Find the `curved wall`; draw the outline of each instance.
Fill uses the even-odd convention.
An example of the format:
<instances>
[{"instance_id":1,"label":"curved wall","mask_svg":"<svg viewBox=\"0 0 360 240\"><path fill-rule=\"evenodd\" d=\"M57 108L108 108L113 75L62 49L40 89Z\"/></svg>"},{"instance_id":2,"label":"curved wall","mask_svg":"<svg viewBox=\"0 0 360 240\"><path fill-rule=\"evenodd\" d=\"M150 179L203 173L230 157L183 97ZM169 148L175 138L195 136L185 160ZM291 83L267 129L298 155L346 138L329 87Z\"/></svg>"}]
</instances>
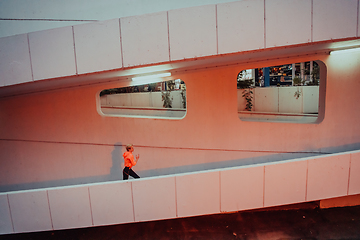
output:
<instances>
[{"instance_id":1,"label":"curved wall","mask_svg":"<svg viewBox=\"0 0 360 240\"><path fill-rule=\"evenodd\" d=\"M131 143L135 144L135 153L140 153L140 161L133 169L144 177L174 173L273 161L359 148L360 138L360 127L358 123L360 112L358 88L360 88L359 51L327 55L298 57L286 59L242 64L235 66L207 69L173 74L174 79L179 78L185 81L187 88L187 114L183 120L106 117L99 114L99 91L108 88L126 86L130 82L105 83L0 99L0 190L3 191L115 180L122 178L122 153L126 144ZM327 67L326 90L324 101L319 107L325 107L323 122L316 124L285 123L275 122L246 122L239 119L237 113L237 100L236 77L239 70L272 65L316 59L323 61Z\"/></svg>"}]
</instances>

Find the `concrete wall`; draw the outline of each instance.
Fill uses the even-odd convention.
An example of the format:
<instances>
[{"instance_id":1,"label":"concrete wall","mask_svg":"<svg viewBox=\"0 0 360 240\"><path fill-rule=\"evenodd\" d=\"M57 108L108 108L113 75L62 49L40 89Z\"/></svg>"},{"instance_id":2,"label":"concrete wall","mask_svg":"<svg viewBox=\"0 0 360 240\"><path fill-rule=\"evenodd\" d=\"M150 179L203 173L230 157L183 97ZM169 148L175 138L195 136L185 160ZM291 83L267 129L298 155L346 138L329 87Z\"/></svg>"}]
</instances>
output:
<instances>
[{"instance_id":1,"label":"concrete wall","mask_svg":"<svg viewBox=\"0 0 360 240\"><path fill-rule=\"evenodd\" d=\"M253 106L252 111L258 112L275 113L317 113L319 104L319 86L300 86L298 87L279 87L257 88L253 88ZM246 106L246 100L242 96L243 89L238 89L238 111L244 111ZM300 94L299 98L294 97L294 93L299 90Z\"/></svg>"},{"instance_id":2,"label":"concrete wall","mask_svg":"<svg viewBox=\"0 0 360 240\"><path fill-rule=\"evenodd\" d=\"M297 1L279 0L255 0L208 5L132 17L124 17L106 21L66 27L0 38L0 84L2 93L15 88L14 96L0 97L0 191L6 191L116 180L121 179L122 153L126 144L131 142L135 144L135 152L142 156L135 169L142 177L275 161L297 157L359 148L360 140L359 109L359 49L351 52L317 53L310 51L294 51L291 46L314 46L326 40L332 46L341 46L342 40L355 40L359 38L358 1L314 0ZM326 66L327 76L319 97L319 112L324 113L322 122L313 124L243 121L238 118L236 76L240 70L257 68L320 59ZM80 84L70 87L59 87L49 91L36 89L25 94L20 91L39 84L55 86L59 83L93 78L103 73L120 74L127 71L136 75L149 66L172 70L176 64L192 64L204 59L219 61L229 56L245 56L248 60L259 53L263 56L255 61L243 61L222 66L203 66L191 71L174 71L171 78L184 80L187 87L187 116L181 120L107 117L101 114L99 92L104 89L134 85L128 78L117 81L98 80L97 84ZM279 51L283 54L269 59L268 55ZM285 33L283 29L295 29Z\"/></svg>"},{"instance_id":3,"label":"concrete wall","mask_svg":"<svg viewBox=\"0 0 360 240\"><path fill-rule=\"evenodd\" d=\"M103 89L126 86L129 82L108 83L4 98L0 99L0 142L1 153L0 183L2 191L103 181L121 179L121 170L123 146L129 143L135 144L135 152L140 154L141 158L135 169L141 176L152 176L173 173L240 165L298 157L300 153L309 154L355 149L359 146L360 137L358 93L360 70L356 67L360 60L360 55L355 52L341 52L320 57L327 67L326 96L320 107L325 109L323 122L310 124L270 122L246 122L239 119L237 113L237 99L236 78L238 70L259 67L259 63L243 64L221 68L206 69L173 76L185 81L187 88L187 113L184 119L179 120L107 117L99 114L100 103L99 92ZM300 57L286 60L294 62L305 60ZM269 64L283 64L279 59Z\"/></svg>"},{"instance_id":4,"label":"concrete wall","mask_svg":"<svg viewBox=\"0 0 360 240\"><path fill-rule=\"evenodd\" d=\"M90 184L78 186L41 189L41 190L0 193L0 234L17 233L75 228L126 223L137 222L229 212L267 207L346 196L354 198L358 197L360 193L360 179L357 174L360 169L360 150L324 156L299 159L276 163L251 165L244 167L237 167L192 173L171 175L162 177L131 180L97 184Z\"/></svg>"}]
</instances>

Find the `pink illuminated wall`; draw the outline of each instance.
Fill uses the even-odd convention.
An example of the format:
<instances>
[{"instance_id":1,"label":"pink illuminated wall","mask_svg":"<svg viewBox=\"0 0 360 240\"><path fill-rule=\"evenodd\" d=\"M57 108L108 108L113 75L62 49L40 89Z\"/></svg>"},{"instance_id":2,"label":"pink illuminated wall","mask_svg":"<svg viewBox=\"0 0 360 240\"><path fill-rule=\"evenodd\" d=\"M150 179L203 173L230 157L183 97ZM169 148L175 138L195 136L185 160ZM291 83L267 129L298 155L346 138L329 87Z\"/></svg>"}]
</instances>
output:
<instances>
[{"instance_id":1,"label":"pink illuminated wall","mask_svg":"<svg viewBox=\"0 0 360 240\"><path fill-rule=\"evenodd\" d=\"M257 64L209 69L173 76L183 79L187 86L187 116L181 120L167 120L136 118L104 117L98 113L99 103L98 92L106 88L117 87L122 84L102 84L95 86L81 87L1 99L1 179L2 188L15 188L19 183L24 188L35 186L46 186L117 179L121 179L121 169L123 146L130 142L135 144L136 152L140 154L141 158L135 170L145 176L158 175L174 171L185 172L200 168L207 168L213 164L229 164L234 161L240 164L255 158L291 152L331 151L331 148L340 148L346 145L358 144L360 137L360 128L358 122L360 110L357 104L360 70L350 67L358 65L360 58L357 54L341 53L320 57L327 67L325 110L325 118L320 124L283 123L279 122L244 122L237 117L237 94L235 77L240 69L258 66Z\"/></svg>"},{"instance_id":2,"label":"pink illuminated wall","mask_svg":"<svg viewBox=\"0 0 360 240\"><path fill-rule=\"evenodd\" d=\"M0 191L23 189L115 180L122 178L122 154L126 144L133 143L141 158L135 169L142 177L275 161L324 153L358 149L360 141L360 126L358 122L360 115L359 99L359 50L329 53L330 49L348 48L359 45L358 1L348 0L343 4L339 1L316 0L312 1L254 0L208 5L104 21L0 38L0 127ZM320 107L323 115L321 122L311 124L271 122L241 121L238 116L236 77L240 70L315 60L324 62ZM171 71L173 80L179 78L185 81L187 89L187 114L182 120L108 117L101 114L99 92L105 89L134 85L129 77L151 68L160 71ZM283 29L289 29L288 34L283 34ZM250 15L254 21L248 21Z\"/></svg>"},{"instance_id":3,"label":"pink illuminated wall","mask_svg":"<svg viewBox=\"0 0 360 240\"><path fill-rule=\"evenodd\" d=\"M32 32L49 27L38 25L19 35L9 35L8 27L0 41L0 234L54 230L167 219L245 210L312 201L321 201L325 207L359 204L360 182L359 172L360 168L360 93L360 48L359 0L247 0L224 3L220 0L198 0L189 5L176 4L147 8L138 16L128 16L129 12L116 13L113 19L70 26L72 20L58 28ZM319 93L319 116L317 122L303 123L295 119L285 122L278 119L239 119L238 93L236 77L241 70L303 62L316 61L321 67ZM105 115L101 112L100 92L105 89L126 87L141 84L131 79L140 75L166 72L172 75L165 80L182 79L186 85L187 110L183 119L158 119L146 117L124 117ZM122 182L123 154L127 143L133 143L140 160L134 169L142 178ZM4 3L4 8L0 8L0 16L11 16L10 3ZM40 13L32 12L30 17Z\"/></svg>"}]
</instances>

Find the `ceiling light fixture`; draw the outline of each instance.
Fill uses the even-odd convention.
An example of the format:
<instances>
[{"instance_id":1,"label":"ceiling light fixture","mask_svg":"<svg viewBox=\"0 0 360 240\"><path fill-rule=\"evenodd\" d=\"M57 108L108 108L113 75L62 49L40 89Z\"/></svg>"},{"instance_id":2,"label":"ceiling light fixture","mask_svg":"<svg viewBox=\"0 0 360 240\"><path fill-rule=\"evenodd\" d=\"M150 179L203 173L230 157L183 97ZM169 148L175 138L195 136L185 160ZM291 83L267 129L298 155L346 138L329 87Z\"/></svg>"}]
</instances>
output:
<instances>
[{"instance_id":1,"label":"ceiling light fixture","mask_svg":"<svg viewBox=\"0 0 360 240\"><path fill-rule=\"evenodd\" d=\"M162 73L158 74L150 75L135 77L132 78L132 81L144 81L149 80L160 79L162 78L171 76L171 73L167 72L166 73Z\"/></svg>"},{"instance_id":2,"label":"ceiling light fixture","mask_svg":"<svg viewBox=\"0 0 360 240\"><path fill-rule=\"evenodd\" d=\"M331 51L330 54L345 53L356 51L360 50L360 48L358 47L354 47L350 48L336 49Z\"/></svg>"}]
</instances>

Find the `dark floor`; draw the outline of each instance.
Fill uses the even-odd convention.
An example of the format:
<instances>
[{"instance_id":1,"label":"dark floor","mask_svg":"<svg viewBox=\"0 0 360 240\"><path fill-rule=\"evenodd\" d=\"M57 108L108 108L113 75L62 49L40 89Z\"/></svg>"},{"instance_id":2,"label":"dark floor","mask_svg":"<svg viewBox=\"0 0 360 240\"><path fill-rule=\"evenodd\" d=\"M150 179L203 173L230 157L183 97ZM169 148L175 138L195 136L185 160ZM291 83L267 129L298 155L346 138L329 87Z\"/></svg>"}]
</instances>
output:
<instances>
[{"instance_id":1,"label":"dark floor","mask_svg":"<svg viewBox=\"0 0 360 240\"><path fill-rule=\"evenodd\" d=\"M15 240L31 239L42 240L64 239L68 240L75 239L91 240L132 239L157 239L155 240L165 239L272 239L360 239L360 206L349 207L325 209L321 209L314 207L309 207L298 209L283 210L275 209L265 209L254 211L248 211L226 214L221 214L187 218L127 224L99 227L31 233L4 235L0 235L0 239Z\"/></svg>"}]
</instances>

